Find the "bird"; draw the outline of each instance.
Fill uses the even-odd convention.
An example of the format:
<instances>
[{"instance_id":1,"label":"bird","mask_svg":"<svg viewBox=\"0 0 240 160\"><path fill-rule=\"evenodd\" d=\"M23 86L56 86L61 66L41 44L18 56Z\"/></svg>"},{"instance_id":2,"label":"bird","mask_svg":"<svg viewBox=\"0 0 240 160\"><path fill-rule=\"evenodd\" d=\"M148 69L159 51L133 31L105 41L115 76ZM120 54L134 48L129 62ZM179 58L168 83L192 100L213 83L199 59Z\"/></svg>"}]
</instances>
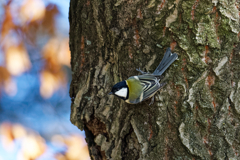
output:
<instances>
[{"instance_id":1,"label":"bird","mask_svg":"<svg viewBox=\"0 0 240 160\"><path fill-rule=\"evenodd\" d=\"M139 69L136 70L140 72L141 72L142 75L138 75L129 77L128 79L117 83L113 86L111 91L108 95L113 95L124 100L126 102L132 104L136 104L141 102L147 99L152 98L150 105L155 102L154 101L154 97L155 93L168 83L162 83L158 82L163 78L163 74L166 70L178 57L177 53L172 53L170 48L169 47L166 51L162 60L158 66L153 73L145 72L144 72Z\"/></svg>"}]
</instances>

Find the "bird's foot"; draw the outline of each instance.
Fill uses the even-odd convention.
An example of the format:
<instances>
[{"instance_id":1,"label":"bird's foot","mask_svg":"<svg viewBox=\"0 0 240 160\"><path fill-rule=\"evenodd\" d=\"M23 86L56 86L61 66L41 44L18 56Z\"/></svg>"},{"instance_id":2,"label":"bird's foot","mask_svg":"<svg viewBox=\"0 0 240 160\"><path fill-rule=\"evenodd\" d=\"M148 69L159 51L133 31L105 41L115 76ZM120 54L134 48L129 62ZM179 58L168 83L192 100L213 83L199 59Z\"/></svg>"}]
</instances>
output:
<instances>
[{"instance_id":1,"label":"bird's foot","mask_svg":"<svg viewBox=\"0 0 240 160\"><path fill-rule=\"evenodd\" d=\"M152 96L151 101L149 104L149 106L153 104L154 102L154 96Z\"/></svg>"},{"instance_id":2,"label":"bird's foot","mask_svg":"<svg viewBox=\"0 0 240 160\"><path fill-rule=\"evenodd\" d=\"M162 83L160 83L160 89L166 85L168 83L166 82Z\"/></svg>"},{"instance_id":3,"label":"bird's foot","mask_svg":"<svg viewBox=\"0 0 240 160\"><path fill-rule=\"evenodd\" d=\"M150 72L146 72L142 71L140 68L135 70L139 71L141 74L150 74Z\"/></svg>"},{"instance_id":4,"label":"bird's foot","mask_svg":"<svg viewBox=\"0 0 240 160\"><path fill-rule=\"evenodd\" d=\"M160 80L164 78L164 76L162 75L158 76L155 76Z\"/></svg>"}]
</instances>

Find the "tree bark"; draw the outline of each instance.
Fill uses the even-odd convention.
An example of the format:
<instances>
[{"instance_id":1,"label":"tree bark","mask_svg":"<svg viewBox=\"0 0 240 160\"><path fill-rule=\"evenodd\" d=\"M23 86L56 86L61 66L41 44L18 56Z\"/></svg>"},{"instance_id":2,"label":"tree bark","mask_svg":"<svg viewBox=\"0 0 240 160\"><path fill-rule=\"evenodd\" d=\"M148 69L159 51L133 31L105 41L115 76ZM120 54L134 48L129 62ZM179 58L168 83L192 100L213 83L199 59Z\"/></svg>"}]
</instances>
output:
<instances>
[{"instance_id":1,"label":"tree bark","mask_svg":"<svg viewBox=\"0 0 240 160\"><path fill-rule=\"evenodd\" d=\"M127 160L142 159L150 160L171 159L240 159L240 75L240 48L238 35L239 31L239 1L217 0L157 0L71 0L69 13L70 29L70 41L72 76L70 95L72 99L71 110L71 122L80 129L85 131L91 158L95 160L107 159L118 160L123 159ZM140 68L150 72L154 70L160 62L168 46L179 55L178 60L173 63L165 73L164 81L168 83L162 90L155 95L155 103L149 107L150 100L136 105L127 104L122 100L108 94L114 84L138 73L135 68Z\"/></svg>"}]
</instances>

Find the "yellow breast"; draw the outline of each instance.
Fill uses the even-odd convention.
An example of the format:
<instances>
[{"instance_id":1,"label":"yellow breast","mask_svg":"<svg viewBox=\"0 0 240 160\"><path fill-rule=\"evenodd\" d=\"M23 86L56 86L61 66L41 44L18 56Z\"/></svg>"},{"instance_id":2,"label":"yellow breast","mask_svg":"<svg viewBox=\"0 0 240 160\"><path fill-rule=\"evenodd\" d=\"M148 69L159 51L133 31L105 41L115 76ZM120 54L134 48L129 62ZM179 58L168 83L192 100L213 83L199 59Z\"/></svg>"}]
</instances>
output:
<instances>
[{"instance_id":1,"label":"yellow breast","mask_svg":"<svg viewBox=\"0 0 240 160\"><path fill-rule=\"evenodd\" d=\"M130 103L134 101L139 98L140 98L140 97L142 94L142 84L141 86L140 81L134 78L131 78L130 76L130 78L126 80L127 86L128 84L129 91L129 95L128 100L125 101L129 103Z\"/></svg>"}]
</instances>

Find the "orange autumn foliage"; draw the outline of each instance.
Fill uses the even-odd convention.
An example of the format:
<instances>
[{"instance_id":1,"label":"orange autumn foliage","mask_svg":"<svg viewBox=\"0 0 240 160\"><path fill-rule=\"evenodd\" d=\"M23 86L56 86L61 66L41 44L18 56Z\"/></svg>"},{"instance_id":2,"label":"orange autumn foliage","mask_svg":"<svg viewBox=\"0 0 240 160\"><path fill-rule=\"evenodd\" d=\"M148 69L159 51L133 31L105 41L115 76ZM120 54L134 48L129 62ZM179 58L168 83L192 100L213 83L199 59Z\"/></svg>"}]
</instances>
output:
<instances>
[{"instance_id":1,"label":"orange autumn foliage","mask_svg":"<svg viewBox=\"0 0 240 160\"><path fill-rule=\"evenodd\" d=\"M0 124L0 145L2 145L4 149L10 151L14 149L15 145L17 145L14 140L20 140L20 146L19 151L17 157L19 159L31 160L39 158L39 157L45 153L48 148L46 143L44 139L37 133L29 129L23 127L22 125L18 124L14 124L7 122L3 122L5 123ZM83 136L75 134L67 136L57 135L53 135L51 138L51 143L55 146L61 146L66 148L66 152L64 154L63 152L59 153L54 153L54 157L58 160L66 159L69 160L89 160L89 154L87 146Z\"/></svg>"},{"instance_id":2,"label":"orange autumn foliage","mask_svg":"<svg viewBox=\"0 0 240 160\"><path fill-rule=\"evenodd\" d=\"M39 51L44 62L44 65L40 73L40 79L41 83L40 90L41 95L45 98L51 97L54 92L60 88L60 86L66 84L66 74L62 66L70 66L70 53L68 45L68 38L65 37L61 38L56 31L56 16L60 13L56 5L51 3L50 2L47 6L44 0L26 0L22 1L8 0L3 6L4 13L3 16L3 22L0 27L0 52L3 52L4 63L0 64L3 68L0 70L0 74L9 73L8 80L8 84L6 78L0 78L0 88L8 88L9 92L9 96L14 93L12 88L11 85L16 87L13 81L10 81L12 76L19 76L30 70L33 65L30 59L31 52L29 52L29 47ZM49 36L47 43L43 47L37 43L40 36ZM3 70L4 67L7 70Z\"/></svg>"}]
</instances>

